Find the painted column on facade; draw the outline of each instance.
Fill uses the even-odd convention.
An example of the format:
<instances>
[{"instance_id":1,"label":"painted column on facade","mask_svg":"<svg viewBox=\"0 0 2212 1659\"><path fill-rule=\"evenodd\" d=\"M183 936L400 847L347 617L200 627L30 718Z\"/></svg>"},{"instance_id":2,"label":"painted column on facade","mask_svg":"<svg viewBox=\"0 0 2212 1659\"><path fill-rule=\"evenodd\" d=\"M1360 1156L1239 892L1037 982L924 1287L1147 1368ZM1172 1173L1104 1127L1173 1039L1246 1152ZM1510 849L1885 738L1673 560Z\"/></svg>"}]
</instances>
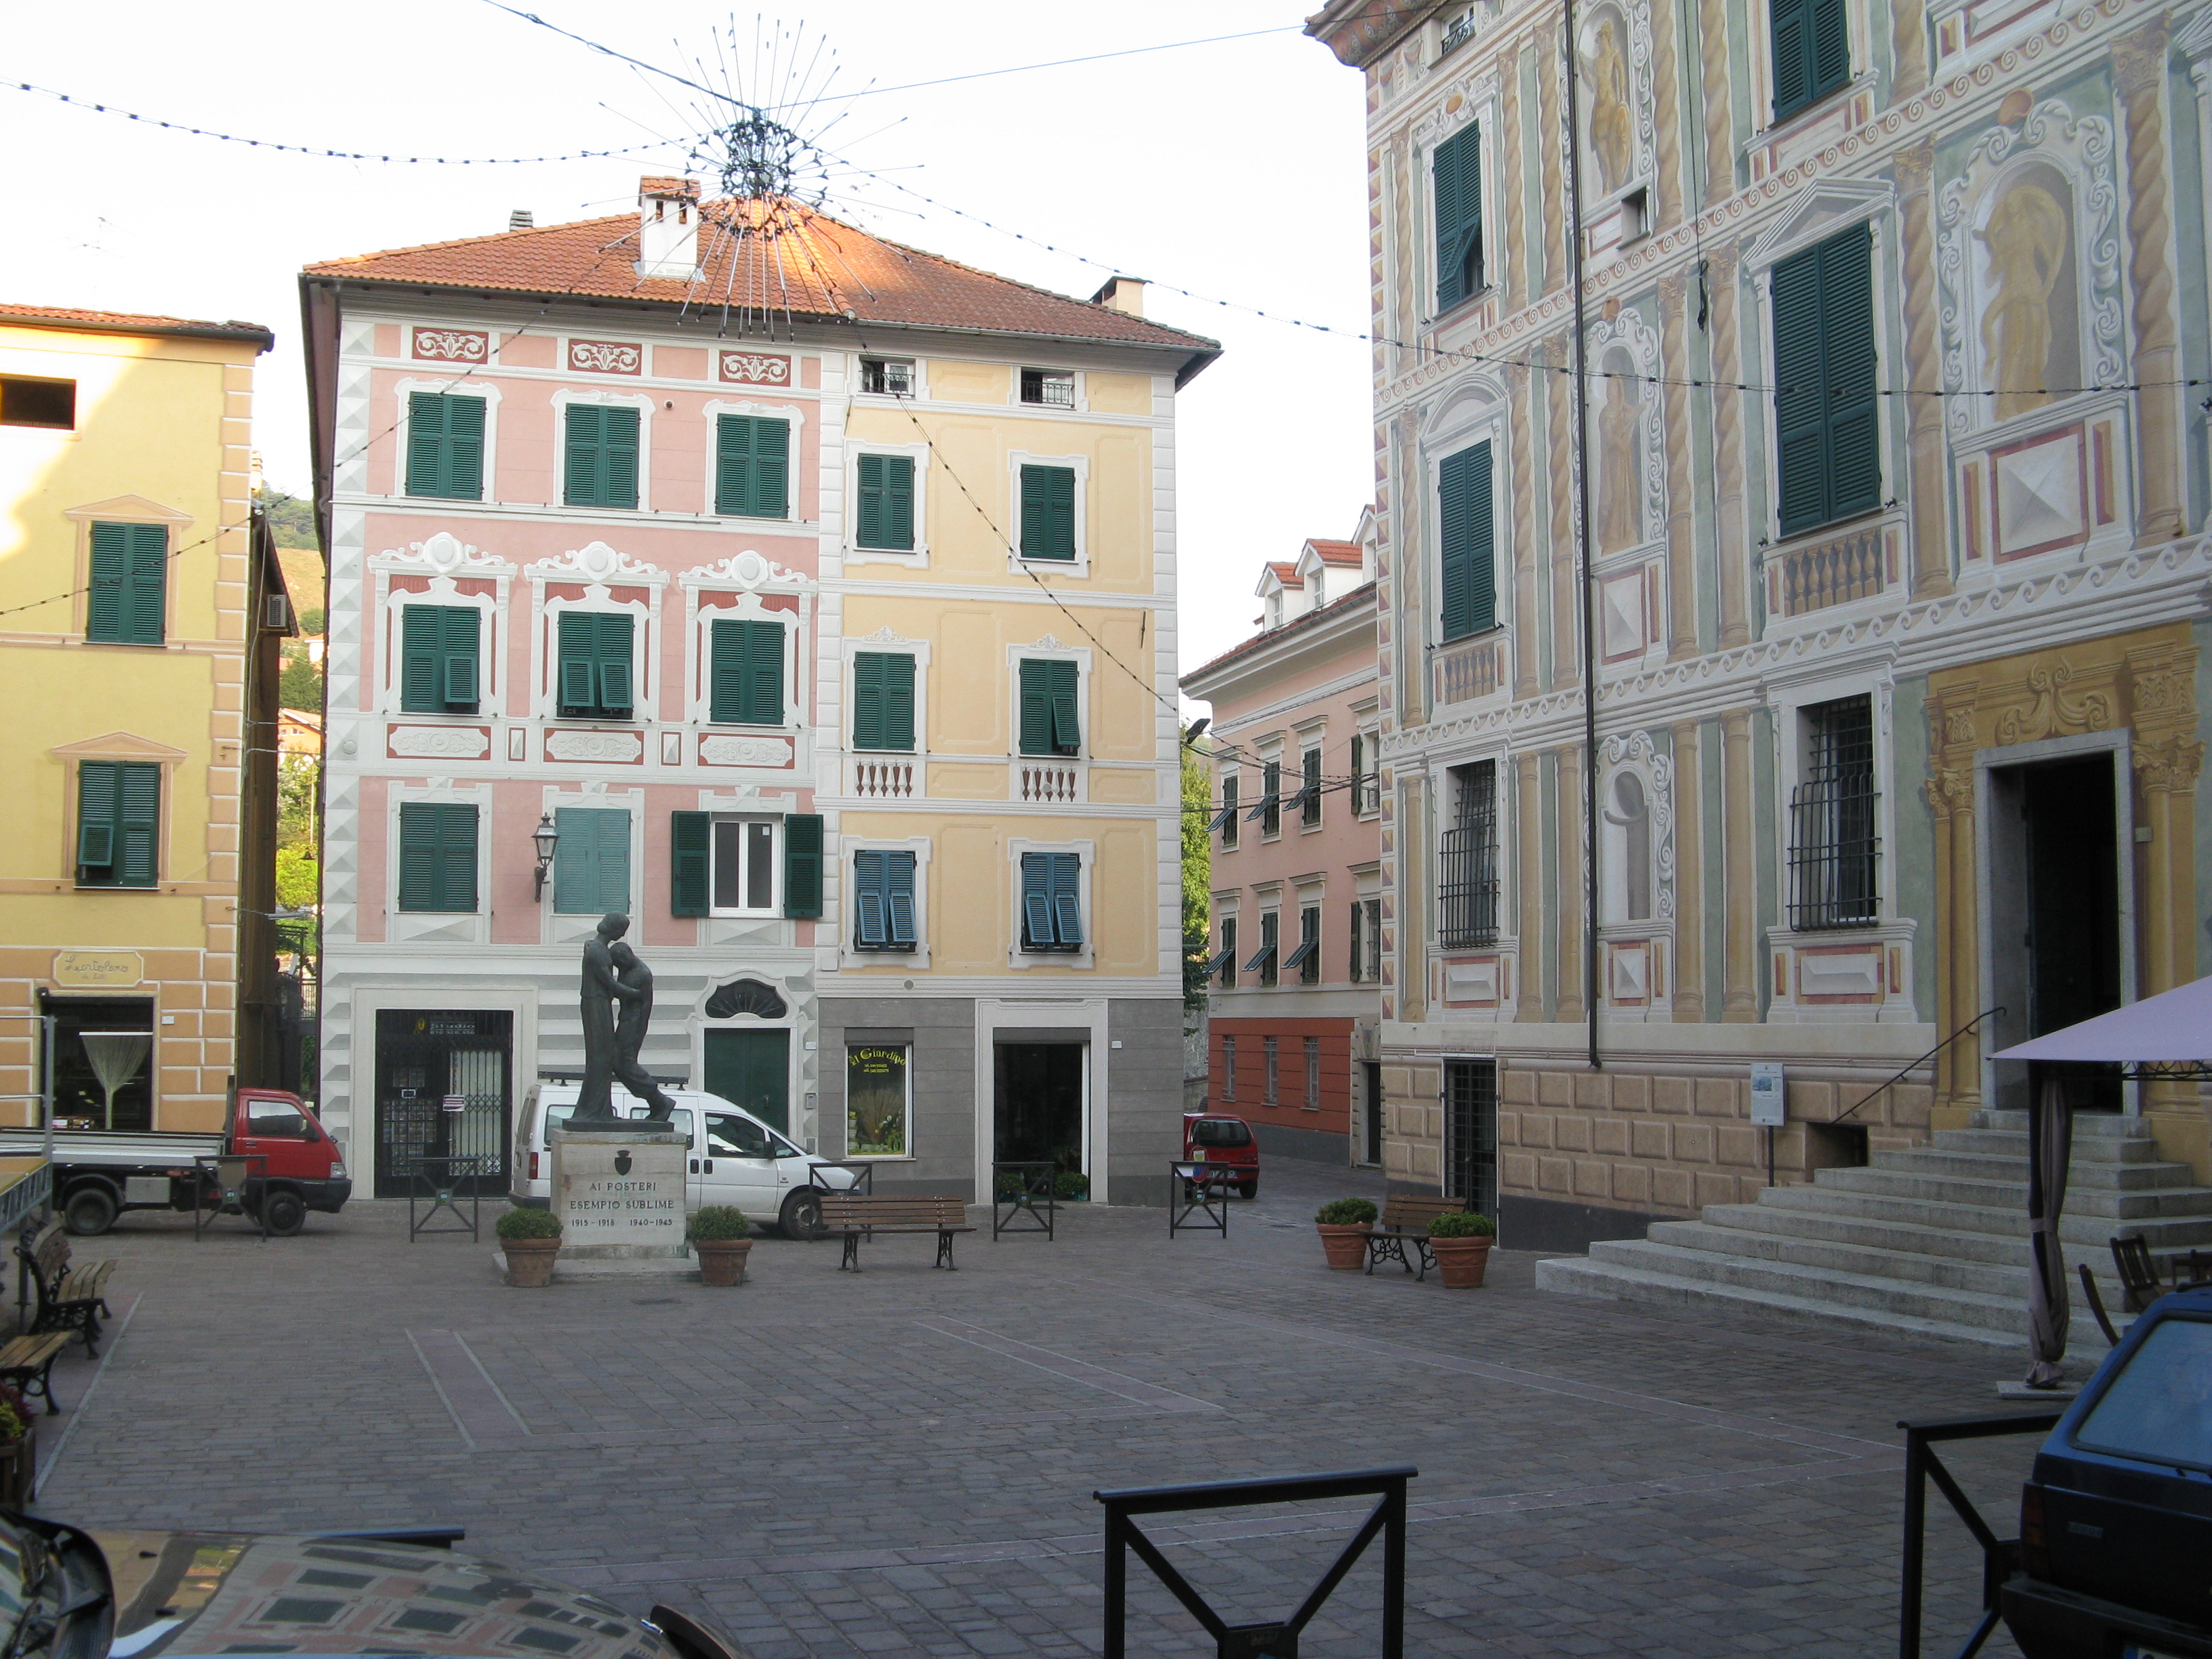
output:
<instances>
[{"instance_id":1,"label":"painted column on facade","mask_svg":"<svg viewBox=\"0 0 2212 1659\"><path fill-rule=\"evenodd\" d=\"M2162 15L2113 45L2112 61L2125 116L2130 257L2127 262L2133 301L2134 378L2137 383L2138 546L2154 545L2179 537L2185 528L2180 506L2181 459L2177 380L2179 357L2173 307L2172 247L2166 138L2166 20Z\"/></svg>"},{"instance_id":2,"label":"painted column on facade","mask_svg":"<svg viewBox=\"0 0 2212 1659\"><path fill-rule=\"evenodd\" d=\"M1685 721L1672 727L1673 789L1674 816L1676 917L1673 1012L1676 1022L1702 1022L1705 1018L1704 939L1704 873L1699 729L1697 721Z\"/></svg>"},{"instance_id":3,"label":"painted column on facade","mask_svg":"<svg viewBox=\"0 0 2212 1659\"><path fill-rule=\"evenodd\" d=\"M1721 615L1720 645L1725 649L1750 642L1746 588L1749 544L1745 507L1745 443L1742 399L1749 394L1728 389L1743 382L1737 313L1738 251L1732 246L1716 250L1710 258L1708 283L1715 379L1719 384L1712 402L1717 474L1716 513L1717 526L1716 556Z\"/></svg>"},{"instance_id":4,"label":"painted column on facade","mask_svg":"<svg viewBox=\"0 0 2212 1659\"><path fill-rule=\"evenodd\" d=\"M1895 164L1903 276L1906 384L1914 388L1934 388L1941 384L1936 323L1938 313L1931 221L1932 141L1925 139L1899 155ZM1915 599L1936 598L1951 592L1951 555L1947 525L1942 400L1930 396L1905 398L1911 538L1911 585Z\"/></svg>"},{"instance_id":5,"label":"painted column on facade","mask_svg":"<svg viewBox=\"0 0 2212 1659\"><path fill-rule=\"evenodd\" d=\"M1751 714L1747 708L1733 708L1722 714L1723 749L1724 889L1723 1020L1733 1024L1758 1019L1756 880Z\"/></svg>"}]
</instances>

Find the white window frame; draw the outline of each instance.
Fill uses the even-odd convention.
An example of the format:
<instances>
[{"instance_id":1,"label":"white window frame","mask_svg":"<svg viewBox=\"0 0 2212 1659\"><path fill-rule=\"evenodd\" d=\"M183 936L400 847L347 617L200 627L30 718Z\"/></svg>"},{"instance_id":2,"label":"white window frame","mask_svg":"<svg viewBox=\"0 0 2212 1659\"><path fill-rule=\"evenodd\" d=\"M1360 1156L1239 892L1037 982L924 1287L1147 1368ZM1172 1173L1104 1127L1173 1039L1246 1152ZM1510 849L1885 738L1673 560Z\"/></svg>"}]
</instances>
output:
<instances>
[{"instance_id":1,"label":"white window frame","mask_svg":"<svg viewBox=\"0 0 2212 1659\"><path fill-rule=\"evenodd\" d=\"M903 838L839 835L824 838L835 845L834 852L825 846L825 889L834 882L835 893L825 890L823 922L817 924L818 941L821 927L835 919L839 969L847 971L874 966L926 970L930 965L928 876L933 839L927 835ZM854 853L873 850L912 852L915 855L915 949L910 952L857 950L852 939L857 924L857 902L853 875Z\"/></svg>"},{"instance_id":2,"label":"white window frame","mask_svg":"<svg viewBox=\"0 0 2212 1659\"><path fill-rule=\"evenodd\" d=\"M806 414L802 405L772 404L741 397L720 397L708 400L701 410L705 459L702 515L766 534L775 526L795 529L812 522L801 511L802 484L806 471L799 465ZM716 504L719 465L719 417L724 414L786 421L790 428L787 441L787 514L781 519L720 514ZM641 503L645 502L641 477Z\"/></svg>"},{"instance_id":3,"label":"white window frame","mask_svg":"<svg viewBox=\"0 0 2212 1659\"><path fill-rule=\"evenodd\" d=\"M1419 142L1415 158L1418 173L1418 215L1420 235L1416 267L1422 286L1416 310L1426 327L1436 327L1444 314L1437 311L1437 225L1433 160L1436 149L1472 125L1479 128L1478 167L1483 208L1484 283L1451 307L1449 315L1455 323L1471 319L1485 302L1502 293L1502 248L1492 238L1493 205L1498 201L1496 163L1497 136L1501 125L1495 91L1487 88L1455 118L1440 118L1437 127Z\"/></svg>"},{"instance_id":4,"label":"white window frame","mask_svg":"<svg viewBox=\"0 0 2212 1659\"><path fill-rule=\"evenodd\" d=\"M498 712L499 669L506 642L506 609L497 594L459 594L453 578L441 574L433 578L428 590L388 589L378 613L379 644L375 697L377 708L395 720L477 724L495 717ZM403 711L403 692L404 610L416 605L430 607L471 608L479 611L478 693L475 714Z\"/></svg>"},{"instance_id":5,"label":"white window frame","mask_svg":"<svg viewBox=\"0 0 2212 1659\"><path fill-rule=\"evenodd\" d=\"M704 732L772 732L796 738L800 720L799 682L804 601L798 609L769 608L758 591L704 589L696 592L691 623L690 660L687 679L686 720ZM783 628L783 721L775 727L716 720L712 718L713 622L724 619L773 622Z\"/></svg>"},{"instance_id":6,"label":"white window frame","mask_svg":"<svg viewBox=\"0 0 2212 1659\"><path fill-rule=\"evenodd\" d=\"M1435 599L1422 606L1421 641L1433 649L1462 647L1486 636L1481 631L1447 641L1443 637L1442 515L1439 508L1443 460L1486 441L1491 445L1492 535L1492 635L1508 631L1515 619L1510 467L1504 387L1486 377L1475 377L1443 402L1419 441L1426 532L1422 551L1426 592Z\"/></svg>"},{"instance_id":7,"label":"white window frame","mask_svg":"<svg viewBox=\"0 0 2212 1659\"><path fill-rule=\"evenodd\" d=\"M385 811L384 905L387 945L422 943L488 944L493 905L491 842L495 803L489 781L462 783L441 781L425 786L395 785L387 791ZM407 803L473 805L477 814L477 908L470 912L402 910L398 903L402 847L400 808Z\"/></svg>"},{"instance_id":8,"label":"white window frame","mask_svg":"<svg viewBox=\"0 0 2212 1659\"><path fill-rule=\"evenodd\" d=\"M711 814L708 878L709 902L708 915L710 919L755 921L781 918L785 877L784 813L777 812L716 811ZM768 823L772 830L769 902L765 907L720 907L714 904L714 895L718 885L717 873L718 841L711 830L724 823Z\"/></svg>"},{"instance_id":9,"label":"white window frame","mask_svg":"<svg viewBox=\"0 0 2212 1659\"><path fill-rule=\"evenodd\" d=\"M1016 409L1025 411L1039 411L1060 416L1089 413L1085 372L1070 368L1051 367L1034 362L1021 362L1015 365L1010 389L1012 403ZM1067 405L1029 402L1022 398L1022 376L1026 371L1051 375L1065 375L1071 380L1073 402Z\"/></svg>"},{"instance_id":10,"label":"white window frame","mask_svg":"<svg viewBox=\"0 0 2212 1659\"><path fill-rule=\"evenodd\" d=\"M932 447L927 441L898 443L849 440L844 474L844 506L842 537L845 564L886 563L910 568L928 568L930 563L927 527L927 484L931 465ZM861 455L906 457L914 462L914 547L907 550L863 547L857 543L859 459ZM912 400L885 397L882 400L903 404Z\"/></svg>"},{"instance_id":11,"label":"white window frame","mask_svg":"<svg viewBox=\"0 0 2212 1659\"><path fill-rule=\"evenodd\" d=\"M417 374L404 376L394 383L397 444L393 450L391 495L397 502L418 504L422 508L433 510L467 504L465 499L410 495L406 489L407 465L411 437L411 393L480 397L485 404L479 505L492 505L497 501L495 470L498 453L498 424L501 397L497 383L457 375L429 379ZM495 343L488 355L496 356Z\"/></svg>"},{"instance_id":12,"label":"white window frame","mask_svg":"<svg viewBox=\"0 0 2212 1659\"><path fill-rule=\"evenodd\" d=\"M566 514L585 515L587 520L623 520L653 511L652 465L653 418L661 401L648 392L627 393L604 388L579 388L564 386L555 389L550 398L555 424L548 506ZM568 407L578 404L634 407L640 410L637 505L631 508L571 506L565 502L566 414ZM710 472L713 451L708 450Z\"/></svg>"},{"instance_id":13,"label":"white window frame","mask_svg":"<svg viewBox=\"0 0 2212 1659\"><path fill-rule=\"evenodd\" d=\"M1078 768L1079 785L1093 750L1090 694L1093 654L1088 647L1061 647L1054 636L1047 635L1035 643L1010 645L1005 648L1007 665L1008 758L1017 766L1026 762L1066 764ZM1024 756L1020 748L1021 660L1032 659L1074 661L1078 669L1078 720L1081 738L1075 756Z\"/></svg>"},{"instance_id":14,"label":"white window frame","mask_svg":"<svg viewBox=\"0 0 2212 1659\"><path fill-rule=\"evenodd\" d=\"M1007 568L1011 574L1056 572L1079 579L1090 575L1090 547L1088 538L1090 460L1087 456L1073 454L1044 454L1015 450L1007 455L1008 506ZM1071 561L1024 557L1021 553L1021 468L1027 465L1071 469L1075 474L1073 514L1074 558ZM1019 405L1027 409L1043 406Z\"/></svg>"},{"instance_id":15,"label":"white window frame","mask_svg":"<svg viewBox=\"0 0 2212 1659\"><path fill-rule=\"evenodd\" d=\"M1093 875L1097 844L1092 840L1044 841L1015 837L1007 842L1008 878L1012 925L1007 951L1007 966L1016 971L1058 968L1088 971L1095 966L1097 943ZM1074 854L1079 859L1079 906L1085 935L1079 951L1029 951L1023 949L1022 858L1024 854Z\"/></svg>"},{"instance_id":16,"label":"white window frame","mask_svg":"<svg viewBox=\"0 0 2212 1659\"><path fill-rule=\"evenodd\" d=\"M928 755L927 687L932 655L931 641L900 637L888 624L872 635L844 639L840 672L842 717L838 744L848 753L894 760L908 756L918 761ZM853 715L856 705L854 682L856 656L862 653L909 656L914 659L915 745L910 750L860 750L852 744ZM1079 720L1081 716L1081 677L1079 673Z\"/></svg>"},{"instance_id":17,"label":"white window frame","mask_svg":"<svg viewBox=\"0 0 2212 1659\"><path fill-rule=\"evenodd\" d=\"M854 351L849 357L850 396L856 400L865 399L868 407L896 407L928 402L927 360L920 356L896 352ZM911 366L913 391L904 395L864 391L862 362L872 359L908 362Z\"/></svg>"}]
</instances>

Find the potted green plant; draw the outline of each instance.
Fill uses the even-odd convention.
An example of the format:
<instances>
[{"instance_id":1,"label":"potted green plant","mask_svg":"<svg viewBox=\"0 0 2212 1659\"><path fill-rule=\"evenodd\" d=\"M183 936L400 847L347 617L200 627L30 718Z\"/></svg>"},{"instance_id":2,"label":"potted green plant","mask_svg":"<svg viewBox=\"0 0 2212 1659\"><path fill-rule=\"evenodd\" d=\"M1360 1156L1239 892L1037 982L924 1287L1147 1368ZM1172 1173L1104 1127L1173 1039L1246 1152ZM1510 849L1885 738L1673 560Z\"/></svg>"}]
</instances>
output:
<instances>
[{"instance_id":1,"label":"potted green plant","mask_svg":"<svg viewBox=\"0 0 2212 1659\"><path fill-rule=\"evenodd\" d=\"M34 1435L35 1417L21 1393L14 1387L0 1383L0 1507L19 1511L27 1508L32 1499L35 1460Z\"/></svg>"},{"instance_id":2,"label":"potted green plant","mask_svg":"<svg viewBox=\"0 0 2212 1659\"><path fill-rule=\"evenodd\" d=\"M1488 1255L1495 1242L1496 1224L1490 1218L1471 1212L1448 1212L1433 1218L1427 1225L1428 1239L1445 1288L1475 1288L1483 1285Z\"/></svg>"},{"instance_id":3,"label":"potted green plant","mask_svg":"<svg viewBox=\"0 0 2212 1659\"><path fill-rule=\"evenodd\" d=\"M1376 1203L1365 1198L1343 1198L1324 1204L1316 1212L1316 1224L1328 1267L1336 1270L1355 1270L1362 1265L1366 1255L1366 1237L1379 1212Z\"/></svg>"},{"instance_id":4,"label":"potted green plant","mask_svg":"<svg viewBox=\"0 0 2212 1659\"><path fill-rule=\"evenodd\" d=\"M516 1206L500 1215L495 1227L506 1258L508 1284L520 1287L545 1287L550 1284L556 1257L561 1247L562 1228L560 1219L548 1209Z\"/></svg>"},{"instance_id":5,"label":"potted green plant","mask_svg":"<svg viewBox=\"0 0 2212 1659\"><path fill-rule=\"evenodd\" d=\"M1080 1170L1064 1170L1058 1172L1054 1178L1054 1194L1060 1200L1088 1200L1091 1188L1091 1177Z\"/></svg>"},{"instance_id":6,"label":"potted green plant","mask_svg":"<svg viewBox=\"0 0 2212 1659\"><path fill-rule=\"evenodd\" d=\"M732 1286L743 1284L751 1243L750 1220L738 1207L728 1206L706 1206L691 1214L687 1235L691 1247L699 1260L702 1282L709 1286Z\"/></svg>"}]
</instances>

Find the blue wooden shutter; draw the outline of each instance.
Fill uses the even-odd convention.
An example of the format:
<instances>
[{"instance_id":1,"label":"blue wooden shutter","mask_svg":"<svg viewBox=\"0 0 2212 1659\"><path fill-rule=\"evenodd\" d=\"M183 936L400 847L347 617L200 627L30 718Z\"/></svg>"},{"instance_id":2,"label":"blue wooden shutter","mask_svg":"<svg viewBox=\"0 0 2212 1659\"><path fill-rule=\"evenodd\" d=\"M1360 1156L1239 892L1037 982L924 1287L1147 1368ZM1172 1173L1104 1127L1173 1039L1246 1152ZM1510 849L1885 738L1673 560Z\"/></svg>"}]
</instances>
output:
<instances>
[{"instance_id":1,"label":"blue wooden shutter","mask_svg":"<svg viewBox=\"0 0 2212 1659\"><path fill-rule=\"evenodd\" d=\"M702 917L709 914L711 890L712 817L708 812L677 811L671 814L672 843L671 872L672 915L680 917Z\"/></svg>"},{"instance_id":2,"label":"blue wooden shutter","mask_svg":"<svg viewBox=\"0 0 2212 1659\"><path fill-rule=\"evenodd\" d=\"M1072 561L1075 558L1074 521L1075 475L1072 467L1024 465L1020 470L1021 497L1020 553L1027 558Z\"/></svg>"},{"instance_id":3,"label":"blue wooden shutter","mask_svg":"<svg viewBox=\"0 0 2212 1659\"><path fill-rule=\"evenodd\" d=\"M1079 901L1080 857L1074 854L1053 854L1045 855L1048 861L1048 883L1053 910L1054 933L1058 944L1069 948L1079 947L1083 940Z\"/></svg>"},{"instance_id":4,"label":"blue wooden shutter","mask_svg":"<svg viewBox=\"0 0 2212 1659\"><path fill-rule=\"evenodd\" d=\"M1879 422L1870 228L1863 224L1829 240L1820 247L1825 409L1827 428L1830 517L1839 519L1880 507L1882 498L1879 448Z\"/></svg>"},{"instance_id":5,"label":"blue wooden shutter","mask_svg":"<svg viewBox=\"0 0 2212 1659\"><path fill-rule=\"evenodd\" d=\"M1471 125L1436 147L1431 158L1437 274L1437 310L1441 312L1465 299L1479 289L1481 250L1481 198L1478 128Z\"/></svg>"},{"instance_id":6,"label":"blue wooden shutter","mask_svg":"<svg viewBox=\"0 0 2212 1659\"><path fill-rule=\"evenodd\" d=\"M884 885L889 942L896 946L912 950L917 943L915 896L916 859L911 851L895 851L885 854Z\"/></svg>"},{"instance_id":7,"label":"blue wooden shutter","mask_svg":"<svg viewBox=\"0 0 2212 1659\"><path fill-rule=\"evenodd\" d=\"M889 854L882 850L863 849L854 854L855 944L861 948L884 948L889 944L886 868Z\"/></svg>"},{"instance_id":8,"label":"blue wooden shutter","mask_svg":"<svg viewBox=\"0 0 2212 1659\"><path fill-rule=\"evenodd\" d=\"M858 653L854 659L852 739L854 750L879 750L884 747L884 670L890 659L881 653Z\"/></svg>"},{"instance_id":9,"label":"blue wooden shutter","mask_svg":"<svg viewBox=\"0 0 2212 1659\"><path fill-rule=\"evenodd\" d=\"M78 808L79 836L77 858L80 882L111 883L115 879L116 848L119 799L119 763L81 761L78 772Z\"/></svg>"},{"instance_id":10,"label":"blue wooden shutter","mask_svg":"<svg viewBox=\"0 0 2212 1659\"><path fill-rule=\"evenodd\" d=\"M1021 873L1024 949L1048 949L1054 939L1049 878L1049 854L1025 854L1022 857Z\"/></svg>"},{"instance_id":11,"label":"blue wooden shutter","mask_svg":"<svg viewBox=\"0 0 2212 1659\"><path fill-rule=\"evenodd\" d=\"M555 911L559 914L605 914L598 902L599 842L595 819L600 815L595 809L557 808L555 820L558 833L555 872Z\"/></svg>"},{"instance_id":12,"label":"blue wooden shutter","mask_svg":"<svg viewBox=\"0 0 2212 1659\"><path fill-rule=\"evenodd\" d=\"M818 918L822 913L823 818L818 815L787 815L784 820L785 854L785 885L784 915L790 918Z\"/></svg>"}]
</instances>

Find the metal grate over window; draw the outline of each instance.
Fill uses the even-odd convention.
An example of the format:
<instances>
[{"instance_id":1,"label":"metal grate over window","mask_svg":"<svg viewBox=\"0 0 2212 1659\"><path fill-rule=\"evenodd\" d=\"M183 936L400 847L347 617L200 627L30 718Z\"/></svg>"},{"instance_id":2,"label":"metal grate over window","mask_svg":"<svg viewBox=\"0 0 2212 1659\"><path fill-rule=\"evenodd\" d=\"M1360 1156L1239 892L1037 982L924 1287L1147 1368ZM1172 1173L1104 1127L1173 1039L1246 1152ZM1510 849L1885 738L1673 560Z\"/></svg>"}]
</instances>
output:
<instances>
[{"instance_id":1,"label":"metal grate over window","mask_svg":"<svg viewBox=\"0 0 2212 1659\"><path fill-rule=\"evenodd\" d=\"M1814 930L1871 925L1878 920L1876 801L1870 697L1861 695L1805 708L1806 763L1802 781L1791 792L1790 915L1793 928Z\"/></svg>"},{"instance_id":2,"label":"metal grate over window","mask_svg":"<svg viewBox=\"0 0 2212 1659\"><path fill-rule=\"evenodd\" d=\"M1446 1195L1462 1200L1469 1209L1495 1218L1497 1206L1498 1109L1498 1066L1494 1059L1446 1060L1443 1091L1445 1110Z\"/></svg>"},{"instance_id":3,"label":"metal grate over window","mask_svg":"<svg viewBox=\"0 0 2212 1659\"><path fill-rule=\"evenodd\" d=\"M1446 951L1490 945L1497 939L1498 894L1495 763L1486 761L1452 769L1449 777L1455 796L1452 824L1439 836L1438 942Z\"/></svg>"}]
</instances>

